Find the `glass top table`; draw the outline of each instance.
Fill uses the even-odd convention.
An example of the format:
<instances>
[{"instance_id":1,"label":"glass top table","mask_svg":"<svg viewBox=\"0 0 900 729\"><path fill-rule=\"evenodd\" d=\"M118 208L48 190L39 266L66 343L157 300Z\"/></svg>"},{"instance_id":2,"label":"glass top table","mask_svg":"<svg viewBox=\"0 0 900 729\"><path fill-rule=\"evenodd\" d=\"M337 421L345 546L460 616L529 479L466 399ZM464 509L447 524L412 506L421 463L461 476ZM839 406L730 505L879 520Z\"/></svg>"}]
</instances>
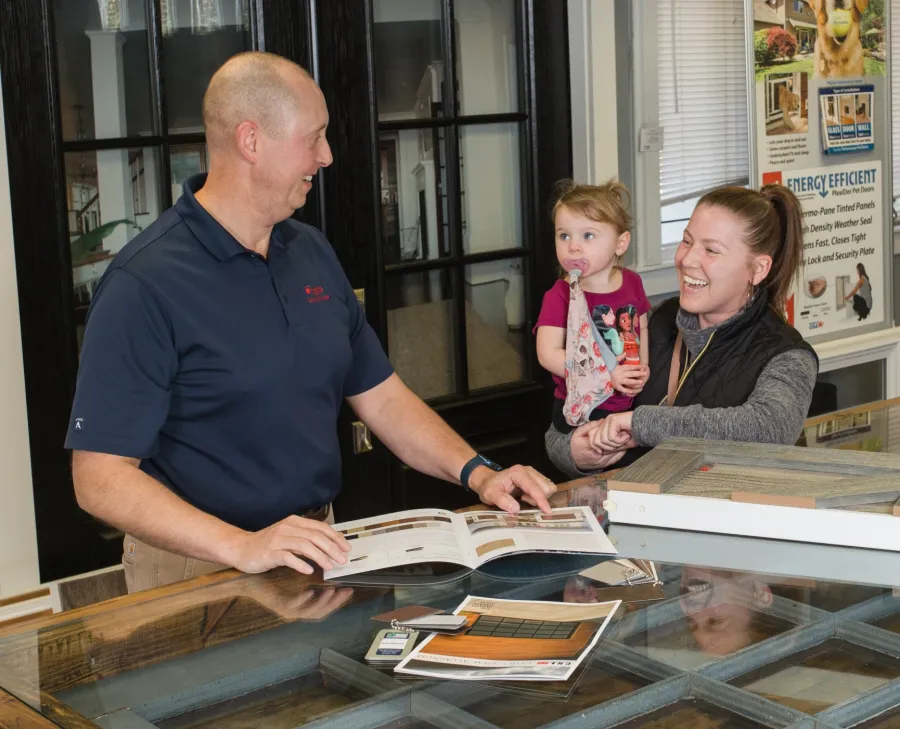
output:
<instances>
[{"instance_id":1,"label":"glass top table","mask_svg":"<svg viewBox=\"0 0 900 729\"><path fill-rule=\"evenodd\" d=\"M217 729L331 727L718 727L900 727L900 554L618 525L608 531L621 556L655 560L662 582L663 599L626 602L586 665L567 683L478 683L409 678L367 665L363 658L376 632L385 626L370 618L398 606L426 605L451 611L468 595L534 600L598 601L595 585L577 574L601 558L543 555L505 558L476 572L424 575L404 585L333 585L283 569L262 575L244 575L231 571L0 629L0 726L124 729ZM810 446L891 449L898 441L890 422L899 403L869 407L867 424L852 412L810 422L805 434ZM605 481L596 476L569 483L554 498L555 506L588 505L602 518ZM833 421L831 432L820 424Z\"/></svg>"},{"instance_id":2,"label":"glass top table","mask_svg":"<svg viewBox=\"0 0 900 729\"><path fill-rule=\"evenodd\" d=\"M812 418L807 421L798 445L813 447L820 447L881 452L900 453L900 398L878 402Z\"/></svg>"}]
</instances>

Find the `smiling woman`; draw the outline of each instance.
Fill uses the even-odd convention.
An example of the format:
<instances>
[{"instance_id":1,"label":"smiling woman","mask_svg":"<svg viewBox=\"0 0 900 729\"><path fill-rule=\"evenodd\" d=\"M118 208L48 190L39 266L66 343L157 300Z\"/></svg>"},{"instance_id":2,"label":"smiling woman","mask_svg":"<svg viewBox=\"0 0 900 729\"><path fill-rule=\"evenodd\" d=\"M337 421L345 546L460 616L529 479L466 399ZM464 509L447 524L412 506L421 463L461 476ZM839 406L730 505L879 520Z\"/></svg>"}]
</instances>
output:
<instances>
[{"instance_id":1,"label":"smiling woman","mask_svg":"<svg viewBox=\"0 0 900 729\"><path fill-rule=\"evenodd\" d=\"M759 191L738 187L719 188L700 199L674 259L680 282L680 296L663 303L650 317L650 377L631 412L614 414L564 435L551 426L546 436L547 451L556 465L572 476L635 460L643 451L670 437L691 437L724 440L790 444L796 441L809 407L819 364L815 353L783 316L788 293L797 276L802 256L802 211L794 194L781 185L769 185Z\"/></svg>"}]
</instances>

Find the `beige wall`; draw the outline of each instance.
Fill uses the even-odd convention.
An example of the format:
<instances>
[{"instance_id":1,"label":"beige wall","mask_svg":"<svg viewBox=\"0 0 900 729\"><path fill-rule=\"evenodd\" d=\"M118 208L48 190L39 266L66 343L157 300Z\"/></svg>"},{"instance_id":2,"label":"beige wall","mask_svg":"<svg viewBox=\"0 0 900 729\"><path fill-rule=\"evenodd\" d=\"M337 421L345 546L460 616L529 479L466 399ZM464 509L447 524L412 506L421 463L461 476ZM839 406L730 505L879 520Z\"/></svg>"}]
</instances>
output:
<instances>
[{"instance_id":1,"label":"beige wall","mask_svg":"<svg viewBox=\"0 0 900 729\"><path fill-rule=\"evenodd\" d=\"M28 439L20 324L17 291L4 118L2 100L0 96L0 597L27 591L39 584L35 522Z\"/></svg>"}]
</instances>

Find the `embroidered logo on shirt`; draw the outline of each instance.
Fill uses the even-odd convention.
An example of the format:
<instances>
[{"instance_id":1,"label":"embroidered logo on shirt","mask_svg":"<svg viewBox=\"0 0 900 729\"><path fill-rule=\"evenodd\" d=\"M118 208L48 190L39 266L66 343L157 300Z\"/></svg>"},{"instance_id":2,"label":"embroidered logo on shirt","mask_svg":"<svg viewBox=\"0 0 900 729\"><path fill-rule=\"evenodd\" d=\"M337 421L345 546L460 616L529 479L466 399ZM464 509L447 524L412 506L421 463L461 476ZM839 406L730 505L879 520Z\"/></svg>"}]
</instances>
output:
<instances>
[{"instance_id":1,"label":"embroidered logo on shirt","mask_svg":"<svg viewBox=\"0 0 900 729\"><path fill-rule=\"evenodd\" d=\"M74 429L79 431L83 429L83 418L76 418L75 421L74 425Z\"/></svg>"},{"instance_id":2,"label":"embroidered logo on shirt","mask_svg":"<svg viewBox=\"0 0 900 729\"><path fill-rule=\"evenodd\" d=\"M324 288L321 286L308 286L305 287L305 292L307 295L309 303L315 303L330 300L330 295L324 293Z\"/></svg>"}]
</instances>

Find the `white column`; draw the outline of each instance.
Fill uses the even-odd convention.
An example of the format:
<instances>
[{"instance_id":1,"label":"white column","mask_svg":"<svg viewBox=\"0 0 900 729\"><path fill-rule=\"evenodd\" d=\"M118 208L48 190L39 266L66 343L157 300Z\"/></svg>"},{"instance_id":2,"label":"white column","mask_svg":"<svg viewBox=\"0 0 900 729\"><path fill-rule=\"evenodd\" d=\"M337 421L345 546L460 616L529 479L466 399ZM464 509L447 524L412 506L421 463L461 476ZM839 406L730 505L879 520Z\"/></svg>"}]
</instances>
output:
<instances>
[{"instance_id":1,"label":"white column","mask_svg":"<svg viewBox=\"0 0 900 729\"><path fill-rule=\"evenodd\" d=\"M2 508L0 512L0 598L35 589L40 583L26 400L15 256L3 104L0 96L0 343L0 455L0 475L2 486ZM28 677L26 671L22 671L23 677Z\"/></svg>"},{"instance_id":2,"label":"white column","mask_svg":"<svg viewBox=\"0 0 900 729\"><path fill-rule=\"evenodd\" d=\"M127 137L122 49L125 39L123 34L116 30L102 31L86 31L91 41L91 65L94 111L95 138ZM109 150L96 152L99 197L102 223L125 219L134 220L132 184L128 158L128 150ZM132 236L135 229L129 225L123 225L116 229L103 243L103 247L112 252L119 251Z\"/></svg>"},{"instance_id":3,"label":"white column","mask_svg":"<svg viewBox=\"0 0 900 729\"><path fill-rule=\"evenodd\" d=\"M618 175L618 166L616 98L616 40L613 32L615 13L614 0L568 0L570 67L572 114L573 169L575 181L598 184ZM602 43L594 42L598 38L604 38Z\"/></svg>"},{"instance_id":4,"label":"white column","mask_svg":"<svg viewBox=\"0 0 900 729\"><path fill-rule=\"evenodd\" d=\"M516 173L519 150L511 131L514 125L492 126L462 127L460 134L460 152L464 164L461 180L464 191L464 213L467 226L463 244L469 253L521 245L521 221L520 172ZM509 77L508 47L514 36L514 14L510 3L483 0L465 0L456 5L456 34L459 42L460 94L461 110L463 114L486 113L513 108L514 100L511 96ZM493 265L478 265L476 278L480 279L490 270L496 269L492 280L507 277L508 264ZM468 276L469 283L475 284L481 282L473 280L471 269Z\"/></svg>"}]
</instances>

